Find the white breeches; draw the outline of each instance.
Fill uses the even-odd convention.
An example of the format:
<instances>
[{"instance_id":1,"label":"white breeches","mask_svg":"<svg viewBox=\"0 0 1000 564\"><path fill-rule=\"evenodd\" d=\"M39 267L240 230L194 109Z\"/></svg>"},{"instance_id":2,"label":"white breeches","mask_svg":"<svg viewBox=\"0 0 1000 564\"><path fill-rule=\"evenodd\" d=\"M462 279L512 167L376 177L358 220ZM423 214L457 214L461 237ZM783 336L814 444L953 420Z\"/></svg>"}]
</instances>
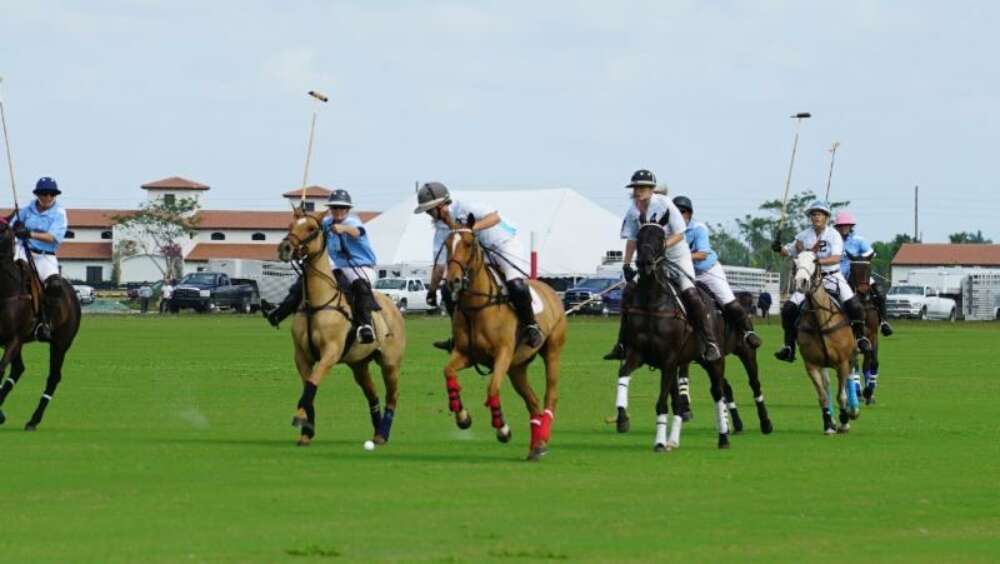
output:
<instances>
[{"instance_id":1,"label":"white breeches","mask_svg":"<svg viewBox=\"0 0 1000 564\"><path fill-rule=\"evenodd\" d=\"M736 298L729 284L724 269L717 263L706 271L697 275L696 280L708 287L713 297L721 307L735 300Z\"/></svg>"},{"instance_id":2,"label":"white breeches","mask_svg":"<svg viewBox=\"0 0 1000 564\"><path fill-rule=\"evenodd\" d=\"M694 287L695 274L689 246L683 240L675 245L666 249L665 255L672 267L668 270L672 279L682 292L690 288Z\"/></svg>"},{"instance_id":3,"label":"white breeches","mask_svg":"<svg viewBox=\"0 0 1000 564\"><path fill-rule=\"evenodd\" d=\"M349 283L353 283L356 279L365 279L371 284L373 284L375 279L375 273L373 267L363 266L357 267L339 268Z\"/></svg>"},{"instance_id":4,"label":"white breeches","mask_svg":"<svg viewBox=\"0 0 1000 564\"><path fill-rule=\"evenodd\" d=\"M59 265L55 255L41 254L32 252L32 257L36 268L40 278L43 283L51 276L59 274ZM15 260L22 260L27 262L27 258L24 251L24 245L18 241L15 246Z\"/></svg>"},{"instance_id":5,"label":"white breeches","mask_svg":"<svg viewBox=\"0 0 1000 564\"><path fill-rule=\"evenodd\" d=\"M526 278L525 274L520 271L526 269L523 263L525 255L523 251L523 247L520 242L515 236L505 241L496 245L490 249L493 252L488 255L490 263L502 272L506 281ZM518 265L519 269L514 266ZM500 256L494 253L499 253Z\"/></svg>"},{"instance_id":6,"label":"white breeches","mask_svg":"<svg viewBox=\"0 0 1000 564\"><path fill-rule=\"evenodd\" d=\"M836 297L841 304L842 304L854 297L854 293L841 272L837 271L823 274L823 284L826 291ZM789 299L793 304L800 305L805 299L805 295L801 292L795 292Z\"/></svg>"}]
</instances>

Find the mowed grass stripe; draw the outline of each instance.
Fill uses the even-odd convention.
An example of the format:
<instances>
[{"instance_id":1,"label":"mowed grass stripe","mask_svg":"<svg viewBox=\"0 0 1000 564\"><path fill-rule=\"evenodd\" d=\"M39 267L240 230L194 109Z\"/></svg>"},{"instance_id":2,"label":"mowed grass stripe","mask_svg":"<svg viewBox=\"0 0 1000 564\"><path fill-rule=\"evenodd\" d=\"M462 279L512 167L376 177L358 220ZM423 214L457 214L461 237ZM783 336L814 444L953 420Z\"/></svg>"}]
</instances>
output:
<instances>
[{"instance_id":1,"label":"mowed grass stripe","mask_svg":"<svg viewBox=\"0 0 1000 564\"><path fill-rule=\"evenodd\" d=\"M697 368L691 372L696 419L685 428L681 450L661 456L651 453L658 375L642 369L632 381L633 432L620 436L604 420L614 412L615 365L600 360L614 336L614 320L572 319L551 453L541 464L525 464L528 429L523 404L507 383L503 389L504 411L515 432L510 445L497 444L484 406L485 381L472 371L462 372L463 398L475 419L471 431L457 431L448 411L441 372L446 356L429 345L448 331L444 320L411 316L400 404L391 443L369 454L360 445L370 434L366 403L345 367L336 367L318 392L318 441L308 449L295 448L290 419L300 391L287 331L272 331L258 317L192 316L86 317L59 390L38 433L21 431L44 386L45 350L34 344L27 350L28 371L4 406L9 421L0 430L5 473L0 480L0 509L5 517L0 556L5 561L303 561L308 559L467 561L721 559L995 560L1000 552L996 401L1000 386L993 356L1000 332L997 324L900 323L897 335L884 340L878 405L866 408L847 436L823 437L817 402L800 364L777 363L769 355L780 339L776 325L763 325L762 381L776 432L761 436L742 367L731 361L728 369L747 428L728 451L717 451L706 377ZM541 386L542 363L531 369L532 382Z\"/></svg>"}]
</instances>

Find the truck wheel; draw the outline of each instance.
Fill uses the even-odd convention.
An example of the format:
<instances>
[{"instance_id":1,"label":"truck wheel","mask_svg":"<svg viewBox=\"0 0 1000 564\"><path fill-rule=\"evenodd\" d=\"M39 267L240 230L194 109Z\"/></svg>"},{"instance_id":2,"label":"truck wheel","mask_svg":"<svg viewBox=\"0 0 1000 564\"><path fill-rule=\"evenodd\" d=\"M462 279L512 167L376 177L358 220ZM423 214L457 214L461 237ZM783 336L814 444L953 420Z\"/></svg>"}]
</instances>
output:
<instances>
[{"instance_id":1,"label":"truck wheel","mask_svg":"<svg viewBox=\"0 0 1000 564\"><path fill-rule=\"evenodd\" d=\"M918 320L926 320L927 316L927 309L925 305L920 311L917 317Z\"/></svg>"},{"instance_id":2,"label":"truck wheel","mask_svg":"<svg viewBox=\"0 0 1000 564\"><path fill-rule=\"evenodd\" d=\"M238 308L234 308L234 311L238 313L248 314L252 313L252 307L249 299L244 298L239 305Z\"/></svg>"},{"instance_id":3,"label":"truck wheel","mask_svg":"<svg viewBox=\"0 0 1000 564\"><path fill-rule=\"evenodd\" d=\"M405 314L407 311L408 306L407 301L405 298L401 300L397 306L401 314Z\"/></svg>"}]
</instances>

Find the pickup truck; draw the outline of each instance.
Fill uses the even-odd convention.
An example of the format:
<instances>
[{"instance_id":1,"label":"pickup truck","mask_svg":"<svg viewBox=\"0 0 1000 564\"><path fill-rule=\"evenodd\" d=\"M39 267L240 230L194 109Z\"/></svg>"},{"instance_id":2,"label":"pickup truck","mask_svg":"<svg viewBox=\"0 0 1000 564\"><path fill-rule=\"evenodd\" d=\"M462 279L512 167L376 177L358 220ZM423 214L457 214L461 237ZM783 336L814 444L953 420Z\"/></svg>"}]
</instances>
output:
<instances>
[{"instance_id":1,"label":"pickup truck","mask_svg":"<svg viewBox=\"0 0 1000 564\"><path fill-rule=\"evenodd\" d=\"M260 297L256 282L252 280L230 279L226 274L213 272L198 272L186 275L174 289L168 307L171 312L175 313L181 309L190 308L202 313L225 308L241 313L252 313L260 308Z\"/></svg>"},{"instance_id":2,"label":"pickup truck","mask_svg":"<svg viewBox=\"0 0 1000 564\"><path fill-rule=\"evenodd\" d=\"M426 299L427 287L421 279L409 277L411 278L383 278L376 281L374 285L374 289L390 297L394 301L400 312L404 314L408 311L425 311L434 309L427 304Z\"/></svg>"},{"instance_id":3,"label":"pickup truck","mask_svg":"<svg viewBox=\"0 0 1000 564\"><path fill-rule=\"evenodd\" d=\"M935 289L924 285L903 284L890 288L886 299L887 313L890 318L901 317L920 319L946 319L954 321L956 319L958 310L956 302L951 298L939 296Z\"/></svg>"}]
</instances>

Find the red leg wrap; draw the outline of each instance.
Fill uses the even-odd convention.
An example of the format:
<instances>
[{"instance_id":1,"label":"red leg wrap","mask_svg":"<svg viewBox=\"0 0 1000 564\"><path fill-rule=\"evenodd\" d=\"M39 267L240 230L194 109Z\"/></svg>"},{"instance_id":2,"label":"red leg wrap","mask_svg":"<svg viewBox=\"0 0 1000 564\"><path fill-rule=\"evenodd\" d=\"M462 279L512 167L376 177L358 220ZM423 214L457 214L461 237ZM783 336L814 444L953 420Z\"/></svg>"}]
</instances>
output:
<instances>
[{"instance_id":1,"label":"red leg wrap","mask_svg":"<svg viewBox=\"0 0 1000 564\"><path fill-rule=\"evenodd\" d=\"M446 377L446 386L449 402L449 408L451 412L456 413L460 412L462 409L462 404L460 396L461 388L456 378L452 377Z\"/></svg>"},{"instance_id":2,"label":"red leg wrap","mask_svg":"<svg viewBox=\"0 0 1000 564\"><path fill-rule=\"evenodd\" d=\"M500 405L500 400L499 395L495 396L488 396L484 405L490 408L492 420L491 422L493 428L498 429L505 425Z\"/></svg>"},{"instance_id":3,"label":"red leg wrap","mask_svg":"<svg viewBox=\"0 0 1000 564\"><path fill-rule=\"evenodd\" d=\"M546 409L541 416L541 423L539 435L541 440L548 443L550 439L551 427L555 416L551 410Z\"/></svg>"},{"instance_id":4,"label":"red leg wrap","mask_svg":"<svg viewBox=\"0 0 1000 564\"><path fill-rule=\"evenodd\" d=\"M541 442L541 434L542 420L540 415L537 415L529 420L529 425L531 433L530 444L530 448L533 449Z\"/></svg>"}]
</instances>

